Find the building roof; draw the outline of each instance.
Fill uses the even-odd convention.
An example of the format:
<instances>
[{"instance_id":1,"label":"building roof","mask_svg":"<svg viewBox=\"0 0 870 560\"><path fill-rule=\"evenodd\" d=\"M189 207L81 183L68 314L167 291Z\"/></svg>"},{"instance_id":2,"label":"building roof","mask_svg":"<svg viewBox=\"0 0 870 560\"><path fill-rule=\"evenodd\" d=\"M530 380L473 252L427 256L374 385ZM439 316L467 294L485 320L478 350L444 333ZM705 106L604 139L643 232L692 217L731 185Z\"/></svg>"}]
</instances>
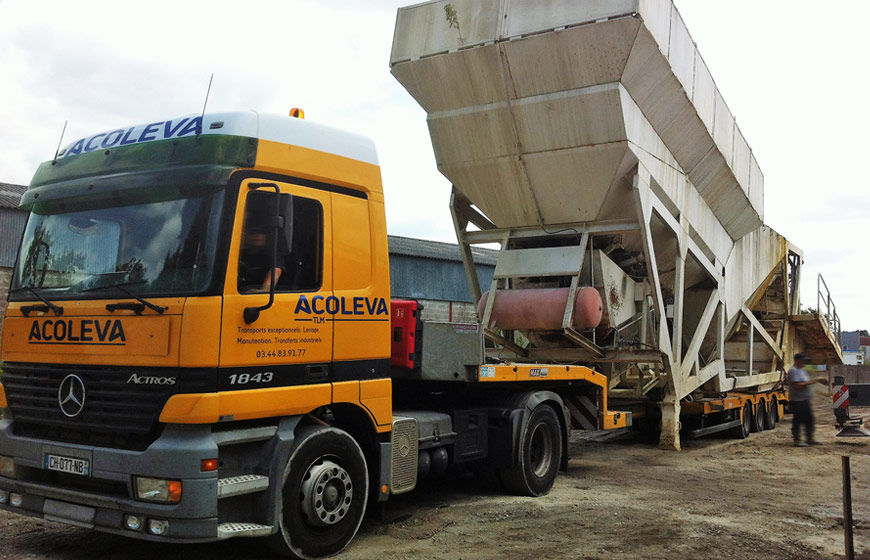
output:
<instances>
[{"instance_id":1,"label":"building roof","mask_svg":"<svg viewBox=\"0 0 870 560\"><path fill-rule=\"evenodd\" d=\"M27 186L0 182L0 208L18 209L21 197L27 188Z\"/></svg>"},{"instance_id":2,"label":"building roof","mask_svg":"<svg viewBox=\"0 0 870 560\"><path fill-rule=\"evenodd\" d=\"M462 262L459 246L456 244L390 235L388 239L389 250L390 254L408 256L429 259L456 262ZM483 265L495 266L498 252L496 250L474 247L472 253L476 264Z\"/></svg>"},{"instance_id":3,"label":"building roof","mask_svg":"<svg viewBox=\"0 0 870 560\"><path fill-rule=\"evenodd\" d=\"M859 349L861 336L860 331L851 331L849 332L843 332L841 336L841 345L843 351L858 351Z\"/></svg>"}]
</instances>

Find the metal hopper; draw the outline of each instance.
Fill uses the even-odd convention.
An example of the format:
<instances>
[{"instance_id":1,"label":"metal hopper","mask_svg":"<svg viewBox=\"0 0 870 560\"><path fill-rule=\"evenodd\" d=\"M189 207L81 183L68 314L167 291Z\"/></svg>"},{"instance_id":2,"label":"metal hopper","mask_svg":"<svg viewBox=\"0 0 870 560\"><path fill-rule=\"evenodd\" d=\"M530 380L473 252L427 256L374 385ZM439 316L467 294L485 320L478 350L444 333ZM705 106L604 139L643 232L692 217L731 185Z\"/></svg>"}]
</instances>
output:
<instances>
[{"instance_id":1,"label":"metal hopper","mask_svg":"<svg viewBox=\"0 0 870 560\"><path fill-rule=\"evenodd\" d=\"M525 362L587 363L609 376L612 397L661 402L662 445L679 447L680 401L731 391L769 389L776 385L794 350L808 349L830 361L840 360L836 312L808 315L800 311L801 251L763 223L764 178L757 162L671 0L439 0L399 9L391 57L392 73L425 110L439 170L454 184L451 209L469 280L486 336L497 346L490 359ZM497 242L502 248L487 298L474 272L470 246ZM588 298L577 304L583 286L600 294L602 322L590 327Z\"/></svg>"},{"instance_id":2,"label":"metal hopper","mask_svg":"<svg viewBox=\"0 0 870 560\"><path fill-rule=\"evenodd\" d=\"M426 111L439 170L500 228L625 218L628 210L619 202L618 181L640 160L659 159L687 177L731 238L736 240L761 225L763 217L763 174L679 15L669 0L615 0L605 1L549 0L452 0L427 3L399 10L391 58L392 72Z\"/></svg>"}]
</instances>

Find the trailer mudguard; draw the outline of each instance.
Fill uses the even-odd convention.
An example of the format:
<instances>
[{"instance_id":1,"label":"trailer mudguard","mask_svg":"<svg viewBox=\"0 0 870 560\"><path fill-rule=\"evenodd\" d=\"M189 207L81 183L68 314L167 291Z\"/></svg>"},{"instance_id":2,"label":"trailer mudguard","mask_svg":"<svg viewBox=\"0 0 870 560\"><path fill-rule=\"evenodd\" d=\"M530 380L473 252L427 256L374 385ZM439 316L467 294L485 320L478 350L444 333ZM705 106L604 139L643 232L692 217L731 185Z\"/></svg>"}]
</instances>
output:
<instances>
[{"instance_id":1,"label":"trailer mudguard","mask_svg":"<svg viewBox=\"0 0 870 560\"><path fill-rule=\"evenodd\" d=\"M490 447L491 455L486 461L496 466L507 465L514 466L518 465L522 434L532 411L538 406L545 403L551 403L558 407L557 414L560 420L562 447L560 469L566 473L568 465L567 428L570 424L570 420L568 411L561 396L554 392L545 390L520 393L508 393L494 399L496 406L490 408L490 417L494 415L501 418L507 417L507 426L503 421L498 425L490 424Z\"/></svg>"}]
</instances>

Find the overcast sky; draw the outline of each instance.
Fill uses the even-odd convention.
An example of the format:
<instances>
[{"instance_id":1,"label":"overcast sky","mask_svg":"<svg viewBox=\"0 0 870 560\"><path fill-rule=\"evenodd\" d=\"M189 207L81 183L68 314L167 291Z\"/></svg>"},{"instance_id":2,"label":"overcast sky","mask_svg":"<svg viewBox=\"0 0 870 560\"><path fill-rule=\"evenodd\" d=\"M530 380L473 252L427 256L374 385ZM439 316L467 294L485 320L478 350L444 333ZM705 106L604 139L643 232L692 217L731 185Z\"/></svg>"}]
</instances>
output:
<instances>
[{"instance_id":1,"label":"overcast sky","mask_svg":"<svg viewBox=\"0 0 870 560\"><path fill-rule=\"evenodd\" d=\"M163 1L139 2L0 0L0 181L27 184L39 162L52 158L64 121L69 120L66 141L127 124L145 123L201 111L210 73L216 74L209 102L209 111L253 109L281 114L296 106L304 108L309 119L373 137L378 147L386 191L388 228L392 234L455 241L447 207L449 184L436 170L423 112L389 73L388 64L396 8L412 0ZM823 271L847 329L870 328L870 298L866 297L870 275L870 244L864 245L868 223L868 180L860 162L868 160L870 120L864 101L868 87L866 25L870 18L870 1L839 0L823 3L805 0L675 0L687 24L766 176L765 221L805 251L804 305L815 306L816 273Z\"/></svg>"}]
</instances>

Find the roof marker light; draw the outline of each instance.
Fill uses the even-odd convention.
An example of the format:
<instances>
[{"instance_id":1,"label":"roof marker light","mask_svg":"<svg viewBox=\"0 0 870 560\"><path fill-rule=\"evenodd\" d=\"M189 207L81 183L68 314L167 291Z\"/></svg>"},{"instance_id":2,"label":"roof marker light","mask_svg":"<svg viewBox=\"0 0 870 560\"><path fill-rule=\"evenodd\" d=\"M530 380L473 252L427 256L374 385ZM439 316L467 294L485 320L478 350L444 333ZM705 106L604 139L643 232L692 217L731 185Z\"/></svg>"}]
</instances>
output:
<instances>
[{"instance_id":1,"label":"roof marker light","mask_svg":"<svg viewBox=\"0 0 870 560\"><path fill-rule=\"evenodd\" d=\"M304 119L305 117L305 113L303 109L299 108L292 108L289 113L290 116L294 118Z\"/></svg>"}]
</instances>

